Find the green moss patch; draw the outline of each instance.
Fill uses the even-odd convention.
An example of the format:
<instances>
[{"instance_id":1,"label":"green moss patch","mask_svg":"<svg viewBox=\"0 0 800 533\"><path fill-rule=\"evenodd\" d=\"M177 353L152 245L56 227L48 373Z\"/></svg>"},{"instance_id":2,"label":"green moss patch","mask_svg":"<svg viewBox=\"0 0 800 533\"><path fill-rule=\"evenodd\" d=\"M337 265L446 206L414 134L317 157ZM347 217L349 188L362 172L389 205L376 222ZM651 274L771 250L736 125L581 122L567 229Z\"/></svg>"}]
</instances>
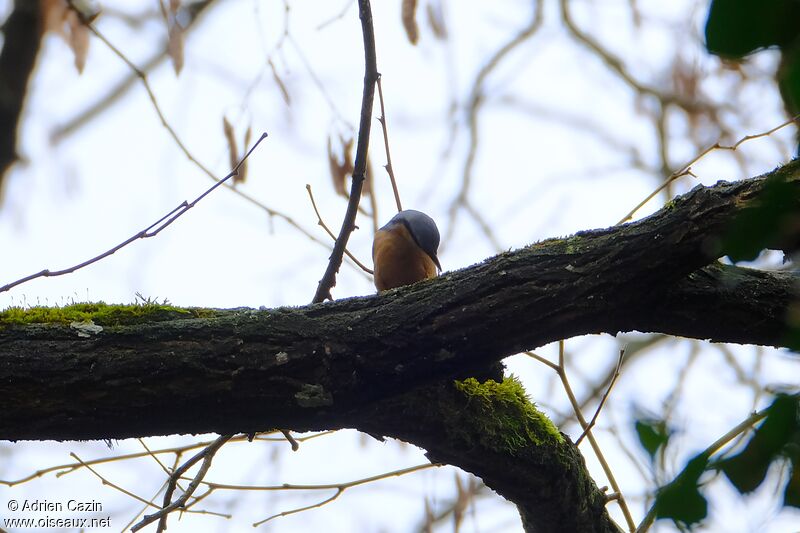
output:
<instances>
[{"instance_id":1,"label":"green moss patch","mask_svg":"<svg viewBox=\"0 0 800 533\"><path fill-rule=\"evenodd\" d=\"M78 303L61 307L45 307L39 306L26 308L20 307L12 307L0 312L0 326L21 325L36 323L45 323L68 324L75 322L86 322L91 321L97 325L108 326L136 324L146 322L161 321L202 315L205 310L186 309L148 301L143 303L127 305L107 304L103 302L87 303Z\"/></svg>"},{"instance_id":2,"label":"green moss patch","mask_svg":"<svg viewBox=\"0 0 800 533\"><path fill-rule=\"evenodd\" d=\"M452 428L454 436L469 441L477 438L482 445L492 448L501 448L512 453L526 446L551 444L555 442L563 442L563 437L553 423L530 402L523 387L515 376L506 377L500 384L492 380L481 383L474 378L454 382L455 388L465 396L467 410L471 411L471 420L480 426L477 434L466 435L463 431L459 432L458 428Z\"/></svg>"}]
</instances>

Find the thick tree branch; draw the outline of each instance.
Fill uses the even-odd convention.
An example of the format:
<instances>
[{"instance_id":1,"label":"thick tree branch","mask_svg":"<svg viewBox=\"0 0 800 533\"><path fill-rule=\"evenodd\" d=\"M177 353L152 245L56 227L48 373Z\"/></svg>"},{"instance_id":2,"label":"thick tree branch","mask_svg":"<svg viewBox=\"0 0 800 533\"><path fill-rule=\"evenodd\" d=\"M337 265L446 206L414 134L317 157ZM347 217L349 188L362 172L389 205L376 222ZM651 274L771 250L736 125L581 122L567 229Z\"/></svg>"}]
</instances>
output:
<instances>
[{"instance_id":1,"label":"thick tree branch","mask_svg":"<svg viewBox=\"0 0 800 533\"><path fill-rule=\"evenodd\" d=\"M525 398L520 385L508 377L500 386L491 381L478 386L477 381L469 380L456 386L449 382L432 385L401 396L360 408L351 414L353 422L365 431L399 438L423 447L431 461L456 465L482 478L485 484L518 506L525 532L620 532L606 512L606 496L597 487L589 475L580 452L565 435L561 435Z\"/></svg>"},{"instance_id":2,"label":"thick tree branch","mask_svg":"<svg viewBox=\"0 0 800 533\"><path fill-rule=\"evenodd\" d=\"M797 304L800 296L800 272L768 272L716 263L692 273L672 286L654 294L652 302L638 314L633 313L632 322L627 329L663 333L718 342L780 346L787 341L787 310L790 305Z\"/></svg>"},{"instance_id":3,"label":"thick tree branch","mask_svg":"<svg viewBox=\"0 0 800 533\"><path fill-rule=\"evenodd\" d=\"M29 0L15 0L14 8L2 28L4 35L3 46L0 52L0 186L7 169L19 158L16 151L18 122L22 111L29 79L34 68L40 45L42 24L39 1Z\"/></svg>"},{"instance_id":4,"label":"thick tree branch","mask_svg":"<svg viewBox=\"0 0 800 533\"><path fill-rule=\"evenodd\" d=\"M514 252L505 253L468 268L381 295L291 309L209 311L168 320L131 325L106 324L98 334L79 325L5 326L0 335L0 395L5 401L0 416L0 439L86 439L203 432L230 433L280 427L300 430L341 427L338 417L352 409L444 378L470 375L509 355L557 340L587 333L645 330L726 341L782 345L784 312L795 297L787 275L714 267L689 275L715 260L715 237L725 230L732 216L748 204L763 186L764 177L731 184L722 183L710 188L699 187L649 218L630 224L542 242ZM797 185L800 164L792 163L779 170Z\"/></svg>"},{"instance_id":5,"label":"thick tree branch","mask_svg":"<svg viewBox=\"0 0 800 533\"><path fill-rule=\"evenodd\" d=\"M543 420L519 391L508 395L508 379L491 394L474 380L474 391L459 389L447 378L486 375L505 356L563 338L591 332L652 331L714 340L780 345L785 337L785 316L796 295L794 274L757 271L718 264L720 238L734 216L755 199L766 182L763 177L736 183L697 188L649 218L631 224L538 243L439 278L383 294L297 308L260 311L248 309L182 311L156 308L149 317L124 309L96 314L96 322L13 324L12 313L0 318L0 439L93 439L194 432L236 433L279 427L299 430L349 427L408 440L425 448L432 460L452 463L481 476L488 485L518 505L527 531L616 531L605 510L605 498L588 475L577 449ZM793 187L800 187L800 163L791 163L778 170Z\"/></svg>"}]
</instances>

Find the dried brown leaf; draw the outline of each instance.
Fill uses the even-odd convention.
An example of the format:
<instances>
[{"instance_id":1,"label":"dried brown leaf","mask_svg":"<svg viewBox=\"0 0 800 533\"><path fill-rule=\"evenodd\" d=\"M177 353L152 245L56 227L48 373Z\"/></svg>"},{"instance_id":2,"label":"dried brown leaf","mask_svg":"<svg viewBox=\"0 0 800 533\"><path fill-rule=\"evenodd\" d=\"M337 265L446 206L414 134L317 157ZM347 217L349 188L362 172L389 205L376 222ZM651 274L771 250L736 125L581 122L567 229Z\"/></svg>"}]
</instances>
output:
<instances>
[{"instance_id":1,"label":"dried brown leaf","mask_svg":"<svg viewBox=\"0 0 800 533\"><path fill-rule=\"evenodd\" d=\"M631 11L632 22L634 27L638 29L642 27L642 16L638 5L637 0L629 0L629 3Z\"/></svg>"},{"instance_id":2,"label":"dried brown leaf","mask_svg":"<svg viewBox=\"0 0 800 533\"><path fill-rule=\"evenodd\" d=\"M334 149L332 136L329 136L327 145L329 165L334 189L336 193L346 198L348 197L346 186L347 179L352 173L354 169L351 153L355 141L352 137L346 141L342 136L338 136L338 143L336 152Z\"/></svg>"},{"instance_id":3,"label":"dried brown leaf","mask_svg":"<svg viewBox=\"0 0 800 533\"><path fill-rule=\"evenodd\" d=\"M82 21L81 17L91 20L97 16L99 12L87 3L75 7L83 10L79 13L70 7L66 0L41 0L41 5L43 21L42 27L44 32L52 32L63 38L73 52L75 66L80 74L84 70L88 53L89 43L89 30Z\"/></svg>"},{"instance_id":4,"label":"dried brown leaf","mask_svg":"<svg viewBox=\"0 0 800 533\"><path fill-rule=\"evenodd\" d=\"M79 73L82 73L85 66L89 45L89 31L86 25L82 23L79 16L75 11L69 10L67 17L67 23L69 27L69 32L68 43L74 55L74 63Z\"/></svg>"},{"instance_id":5,"label":"dried brown leaf","mask_svg":"<svg viewBox=\"0 0 800 533\"><path fill-rule=\"evenodd\" d=\"M242 163L240 167L238 175L233 178L242 184L246 181L248 168L248 161L246 158ZM246 153L250 145L252 133L252 128L249 124L245 133L243 147L243 151Z\"/></svg>"},{"instance_id":6,"label":"dried brown leaf","mask_svg":"<svg viewBox=\"0 0 800 533\"><path fill-rule=\"evenodd\" d=\"M231 169L235 168L239 160L239 154L235 136L234 128L228 120L227 117L223 117L223 131L229 150L229 164ZM240 176L234 176L233 181L234 185L240 182Z\"/></svg>"},{"instance_id":7,"label":"dried brown leaf","mask_svg":"<svg viewBox=\"0 0 800 533\"><path fill-rule=\"evenodd\" d=\"M167 52L172 61L176 75L180 74L184 64L184 32L182 27L177 22L176 17L170 17L170 22L168 34L168 41Z\"/></svg>"},{"instance_id":8,"label":"dried brown leaf","mask_svg":"<svg viewBox=\"0 0 800 533\"><path fill-rule=\"evenodd\" d=\"M401 19L408 38L411 43L415 45L417 44L419 36L418 26L416 20L416 16L417 0L403 0L401 6Z\"/></svg>"},{"instance_id":9,"label":"dried brown leaf","mask_svg":"<svg viewBox=\"0 0 800 533\"><path fill-rule=\"evenodd\" d=\"M67 37L65 23L69 9L66 0L41 0L41 10L43 21L43 31L55 33L65 38Z\"/></svg>"},{"instance_id":10,"label":"dried brown leaf","mask_svg":"<svg viewBox=\"0 0 800 533\"><path fill-rule=\"evenodd\" d=\"M273 58L269 58L267 62L271 69L272 74L273 78L277 85L287 106L291 104L290 96L286 87L279 75L272 59Z\"/></svg>"},{"instance_id":11,"label":"dried brown leaf","mask_svg":"<svg viewBox=\"0 0 800 533\"><path fill-rule=\"evenodd\" d=\"M472 498L471 490L465 490L461 478L457 471L455 474L455 482L457 491L456 500L453 506L454 532L458 533L465 513L469 505Z\"/></svg>"},{"instance_id":12,"label":"dried brown leaf","mask_svg":"<svg viewBox=\"0 0 800 533\"><path fill-rule=\"evenodd\" d=\"M432 31L435 37L441 40L446 40L448 37L448 33L441 4L438 0L435 4L431 3L426 4L426 16L428 24Z\"/></svg>"},{"instance_id":13,"label":"dried brown leaf","mask_svg":"<svg viewBox=\"0 0 800 533\"><path fill-rule=\"evenodd\" d=\"M371 159L369 155L367 157L367 163L365 171L365 179L362 186L362 194L366 196L372 194L372 184L374 177L374 171Z\"/></svg>"}]
</instances>

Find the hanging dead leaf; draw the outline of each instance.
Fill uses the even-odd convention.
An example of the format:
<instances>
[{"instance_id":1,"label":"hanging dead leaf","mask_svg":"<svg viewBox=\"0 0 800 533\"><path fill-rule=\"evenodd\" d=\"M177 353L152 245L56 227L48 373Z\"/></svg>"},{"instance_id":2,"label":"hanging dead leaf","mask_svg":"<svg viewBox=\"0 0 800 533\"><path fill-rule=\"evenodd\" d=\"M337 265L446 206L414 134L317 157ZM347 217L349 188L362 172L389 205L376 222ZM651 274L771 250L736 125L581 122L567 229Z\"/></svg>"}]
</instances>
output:
<instances>
[{"instance_id":1,"label":"hanging dead leaf","mask_svg":"<svg viewBox=\"0 0 800 533\"><path fill-rule=\"evenodd\" d=\"M63 37L66 35L65 27L65 23L69 7L66 0L41 0L40 6L43 22L43 31L55 33Z\"/></svg>"},{"instance_id":2,"label":"hanging dead leaf","mask_svg":"<svg viewBox=\"0 0 800 533\"><path fill-rule=\"evenodd\" d=\"M246 158L242 163L240 167L238 175L234 177L235 182L243 183L246 181L248 168L248 161ZM252 127L249 125L245 133L243 147L243 151L245 154L250 145L252 132Z\"/></svg>"},{"instance_id":3,"label":"hanging dead leaf","mask_svg":"<svg viewBox=\"0 0 800 533\"><path fill-rule=\"evenodd\" d=\"M79 15L71 9L68 13L67 23L69 27L68 43L74 55L74 63L79 73L82 73L85 66L88 52L89 42L89 31L86 25L81 22Z\"/></svg>"},{"instance_id":4,"label":"hanging dead leaf","mask_svg":"<svg viewBox=\"0 0 800 533\"><path fill-rule=\"evenodd\" d=\"M167 52L172 62L176 75L180 74L184 64L184 34L183 29L177 21L176 17L172 16L170 19L170 23L168 33L168 39Z\"/></svg>"},{"instance_id":5,"label":"hanging dead leaf","mask_svg":"<svg viewBox=\"0 0 800 533\"><path fill-rule=\"evenodd\" d=\"M460 526L463 520L464 514L468 507L471 500L472 496L469 490L466 490L457 471L455 474L455 481L457 493L453 508L454 532L457 533L460 531Z\"/></svg>"},{"instance_id":6,"label":"hanging dead leaf","mask_svg":"<svg viewBox=\"0 0 800 533\"><path fill-rule=\"evenodd\" d=\"M371 159L369 155L367 155L367 163L365 173L365 178L364 182L362 186L362 195L368 195L372 194L372 184L374 177L374 171Z\"/></svg>"},{"instance_id":7,"label":"hanging dead leaf","mask_svg":"<svg viewBox=\"0 0 800 533\"><path fill-rule=\"evenodd\" d=\"M441 40L446 40L448 36L448 33L444 17L441 1L437 0L435 3L429 2L426 6L426 16L428 24L432 31L435 37Z\"/></svg>"},{"instance_id":8,"label":"hanging dead leaf","mask_svg":"<svg viewBox=\"0 0 800 533\"><path fill-rule=\"evenodd\" d=\"M352 173L354 169L351 153L354 143L353 137L346 141L342 136L338 136L338 144L336 152L334 149L332 136L329 136L327 145L329 164L332 179L335 192L345 198L349 196L346 189L346 180Z\"/></svg>"},{"instance_id":9,"label":"hanging dead leaf","mask_svg":"<svg viewBox=\"0 0 800 533\"><path fill-rule=\"evenodd\" d=\"M417 44L419 36L418 26L416 20L416 16L417 0L403 0L401 6L401 19L408 38L411 43L415 45Z\"/></svg>"},{"instance_id":10,"label":"hanging dead leaf","mask_svg":"<svg viewBox=\"0 0 800 533\"><path fill-rule=\"evenodd\" d=\"M273 78L277 85L287 106L290 105L290 96L286 87L284 83L278 73L275 65L271 57L269 57L267 62L271 69L272 74Z\"/></svg>"},{"instance_id":11,"label":"hanging dead leaf","mask_svg":"<svg viewBox=\"0 0 800 533\"><path fill-rule=\"evenodd\" d=\"M238 164L239 158L239 154L235 136L234 128L228 120L227 117L223 117L223 132L228 145L229 157L229 168L233 169ZM239 176L233 176L233 183L235 186L239 181Z\"/></svg>"},{"instance_id":12,"label":"hanging dead leaf","mask_svg":"<svg viewBox=\"0 0 800 533\"><path fill-rule=\"evenodd\" d=\"M83 21L92 22L99 14L99 10L90 2L76 2L74 10L65 0L41 0L41 6L43 21L43 32L52 32L63 38L73 52L76 69L81 74L85 66L89 45L89 30Z\"/></svg>"}]
</instances>

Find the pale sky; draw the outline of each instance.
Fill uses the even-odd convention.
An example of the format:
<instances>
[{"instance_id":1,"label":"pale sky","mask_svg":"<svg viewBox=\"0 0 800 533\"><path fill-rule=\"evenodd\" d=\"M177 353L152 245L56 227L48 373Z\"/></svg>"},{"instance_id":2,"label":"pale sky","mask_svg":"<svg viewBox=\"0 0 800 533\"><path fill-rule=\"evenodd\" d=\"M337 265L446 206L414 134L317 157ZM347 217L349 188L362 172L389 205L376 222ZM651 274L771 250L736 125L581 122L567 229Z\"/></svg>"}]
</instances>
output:
<instances>
[{"instance_id":1,"label":"pale sky","mask_svg":"<svg viewBox=\"0 0 800 533\"><path fill-rule=\"evenodd\" d=\"M328 135L351 135L358 119L363 73L361 35L355 2L289 2L288 19L282 1L231 0L211 9L185 41L185 67L178 77L168 61L148 75L159 106L189 151L221 178L229 169L222 117L233 122L240 145L247 127L270 136L250 158L244 192L289 217L326 244L330 240L318 226L304 186L310 183L326 223L337 232L347 201L333 193L326 152ZM491 225L502 250L522 247L538 240L614 224L660 183L657 142L650 116L656 101L636 95L598 59L565 34L555 2L545 2L545 22L536 35L513 52L488 79L469 200ZM93 104L131 70L93 37L83 74L76 73L72 53L60 37L47 36L30 89L20 132L21 162L7 175L0 212L0 285L43 269L61 269L91 258L153 223L184 200L191 200L212 184L176 147L139 82L116 104L72 134L54 141L54 132ZM303 305L310 302L330 251L227 190L214 192L156 238L136 242L107 259L66 277L34 280L0 296L0 309L13 305L62 305L77 301L132 302L136 293L182 306L217 307ZM530 2L442 1L450 39L439 42L424 19L424 5L420 2L420 43L411 47L400 24L400 2L373 2L379 68L383 76L393 163L405 207L423 210L436 220L444 237L440 258L445 271L466 267L498 252L471 218L461 211L452 226L449 208L461 185L469 139L465 105L479 67L530 19ZM653 485L639 473L647 461L626 418L638 407L660 413L683 368L689 367L674 417L686 433L670 454L670 473L766 401L738 385L722 350L683 341L670 344L625 370L596 430L638 521L645 513L642 490ZM740 92L733 91L733 74L718 75L718 62L704 53L701 38L706 2L636 2L643 22L635 29L628 0L574 3L575 22L623 58L632 75L657 89L669 88L676 54L697 71L701 92L738 110L723 117L735 140L770 129L785 120L776 87L768 80L754 80ZM285 444L232 444L221 453L208 479L241 484L324 483L347 481L425 462L420 450L393 441L383 444L347 431L303 444L296 454ZM272 521L262 531L411 531L422 522L424 497L440 504L454 496L453 469L448 467L352 489L327 507ZM225 494L205 502L205 509L235 514L230 520L207 516L171 517L168 531L250 531L252 522L324 497L255 492ZM698 178L681 178L674 188L679 193L701 183L740 179L769 170L791 158L793 130L743 144L741 162L727 152L714 152L692 167ZM717 480L710 491L713 524L727 531L789 531L800 518L795 510L775 518L775 482L742 504L726 480ZM11 489L0 484L0 519L10 498L68 499L69 493L99 500L114 517L112 530L120 530L133 515L131 501L82 471L57 479L51 476ZM0 479L13 479L50 465L70 462L70 450L85 458L142 450L136 441L125 441L108 450L103 443L0 443ZM134 14L158 8L156 1L107 2L96 27L136 64L142 64L166 39L165 23L158 15L133 28L112 15L115 10ZM612 364L620 347L638 337L603 335L568 341L578 395ZM508 359L509 370L522 378L532 399L548 414L567 413L567 400L548 369L521 355ZM670 169L676 170L720 137L711 124L690 130L684 115L674 111L667 119ZM798 359L772 350L732 347L738 363L760 383L781 383L798 374ZM483 498L461 531L521 531L515 508L496 497ZM151 458L136 464L109 465L104 471L113 481L150 499L165 478ZM374 121L370 152L376 175L380 223L391 218L395 204L382 166L385 161L380 125ZM356 268L344 264L333 293L336 298L373 294L372 281ZM348 249L370 265L371 221L362 215ZM775 54L757 56L750 68L767 73L775 68ZM581 447L598 485L607 484L588 447ZM151 447L191 442L195 437L148 438ZM660 195L636 215L652 213L665 201ZM290 96L287 106L268 59ZM561 429L576 439L581 430L569 424ZM536 351L552 358L557 349L550 345ZM8 13L10 1L0 1L0 16ZM608 506L612 516L622 524L616 505ZM451 531L449 521L436 531ZM617 428L623 447L610 429Z\"/></svg>"}]
</instances>

